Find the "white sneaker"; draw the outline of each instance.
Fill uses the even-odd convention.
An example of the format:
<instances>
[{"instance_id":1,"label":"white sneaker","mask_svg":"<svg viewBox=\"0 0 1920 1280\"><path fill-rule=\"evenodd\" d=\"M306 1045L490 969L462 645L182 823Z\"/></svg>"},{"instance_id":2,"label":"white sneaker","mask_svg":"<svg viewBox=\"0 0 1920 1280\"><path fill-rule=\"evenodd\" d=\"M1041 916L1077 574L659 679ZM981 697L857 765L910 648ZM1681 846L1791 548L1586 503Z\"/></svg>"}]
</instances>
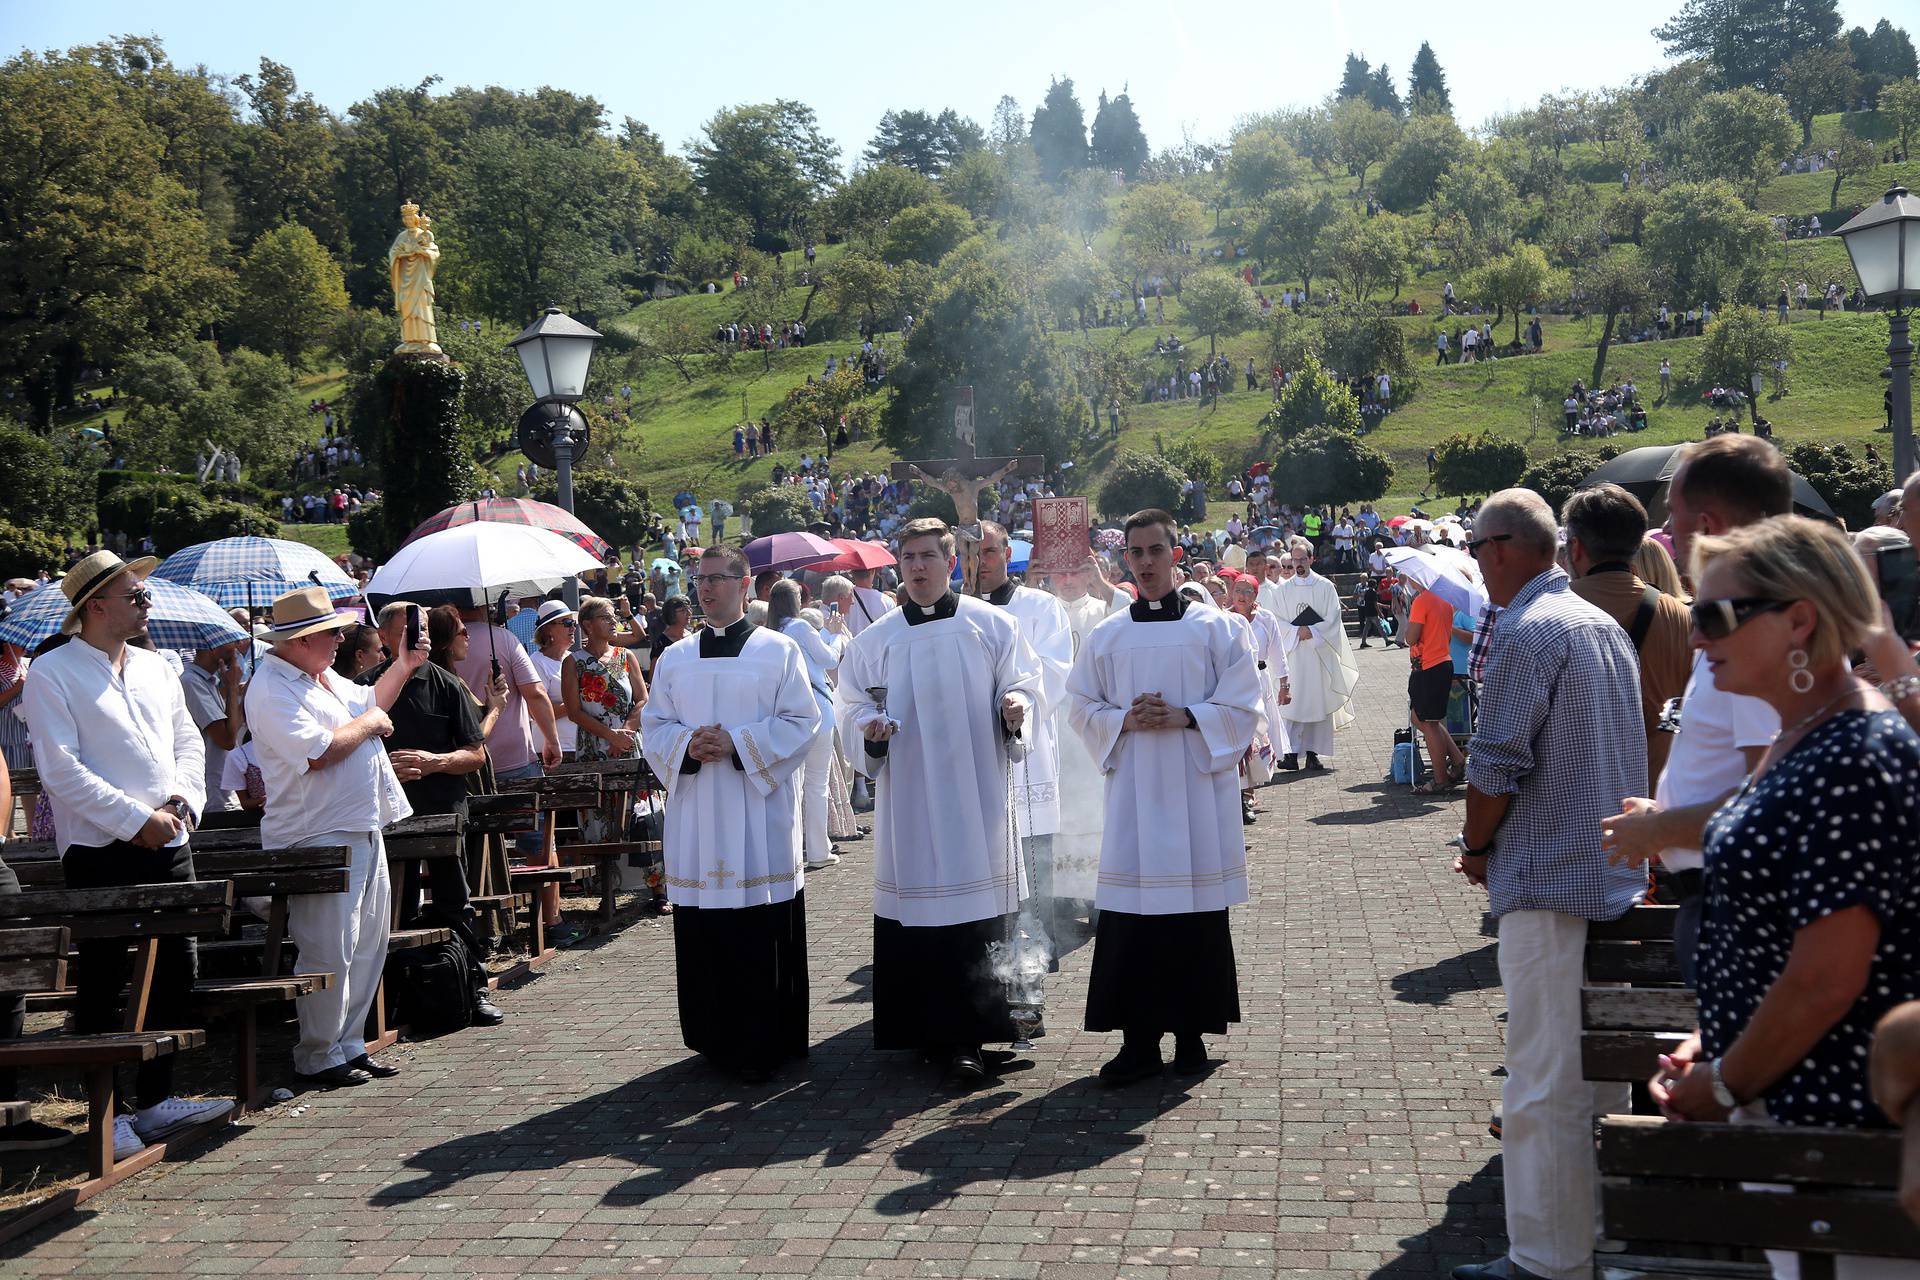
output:
<instances>
[{"instance_id":1,"label":"white sneaker","mask_svg":"<svg viewBox=\"0 0 1920 1280\"><path fill-rule=\"evenodd\" d=\"M804 863L806 870L821 870L836 864L840 861L839 854L830 851L822 861L808 861Z\"/></svg>"},{"instance_id":2,"label":"white sneaker","mask_svg":"<svg viewBox=\"0 0 1920 1280\"><path fill-rule=\"evenodd\" d=\"M145 1149L146 1144L137 1134L129 1116L123 1114L115 1116L114 1125L114 1158L116 1162L127 1159Z\"/></svg>"},{"instance_id":3,"label":"white sneaker","mask_svg":"<svg viewBox=\"0 0 1920 1280\"><path fill-rule=\"evenodd\" d=\"M230 1099L196 1102L176 1097L136 1113L132 1119L133 1128L142 1140L148 1143L158 1141L186 1129L223 1118L233 1110L234 1104Z\"/></svg>"}]
</instances>

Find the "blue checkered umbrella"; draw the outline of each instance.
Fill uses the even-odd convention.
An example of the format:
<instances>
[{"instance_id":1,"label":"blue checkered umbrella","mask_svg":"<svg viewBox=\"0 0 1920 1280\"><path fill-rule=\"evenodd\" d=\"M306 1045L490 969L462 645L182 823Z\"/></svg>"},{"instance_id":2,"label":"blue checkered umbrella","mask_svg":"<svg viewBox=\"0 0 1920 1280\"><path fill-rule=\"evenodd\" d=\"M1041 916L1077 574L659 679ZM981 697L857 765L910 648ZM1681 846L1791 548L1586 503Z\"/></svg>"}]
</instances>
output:
<instances>
[{"instance_id":1,"label":"blue checkered umbrella","mask_svg":"<svg viewBox=\"0 0 1920 1280\"><path fill-rule=\"evenodd\" d=\"M149 576L145 584L154 596L148 619L148 635L158 648L199 650L247 639L247 634L206 594ZM70 607L58 584L49 583L16 600L0 622L0 639L31 651L58 631Z\"/></svg>"},{"instance_id":2,"label":"blue checkered umbrella","mask_svg":"<svg viewBox=\"0 0 1920 1280\"><path fill-rule=\"evenodd\" d=\"M359 587L323 553L300 542L241 535L194 545L176 552L157 565L151 576L195 589L227 608L264 609L285 593L315 585L323 586L334 601L357 599Z\"/></svg>"}]
</instances>

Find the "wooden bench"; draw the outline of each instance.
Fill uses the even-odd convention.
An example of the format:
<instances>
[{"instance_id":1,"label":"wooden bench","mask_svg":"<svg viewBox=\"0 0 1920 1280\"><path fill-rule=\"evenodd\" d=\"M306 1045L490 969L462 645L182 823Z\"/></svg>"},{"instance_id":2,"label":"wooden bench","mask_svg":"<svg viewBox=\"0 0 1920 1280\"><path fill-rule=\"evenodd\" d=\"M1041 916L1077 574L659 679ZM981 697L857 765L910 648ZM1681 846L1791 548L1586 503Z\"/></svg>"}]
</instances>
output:
<instances>
[{"instance_id":1,"label":"wooden bench","mask_svg":"<svg viewBox=\"0 0 1920 1280\"><path fill-rule=\"evenodd\" d=\"M549 779L571 779L584 786L590 778L599 795L596 802L603 802L611 795L617 795L629 810L636 794L661 795L665 790L645 758L637 756L618 760L578 761L564 763L549 773ZM601 883L600 920L611 924L616 912L615 870L631 855L658 855L661 851L660 841L622 840L592 843L558 844L550 835L549 844L561 866L594 868Z\"/></svg>"},{"instance_id":2,"label":"wooden bench","mask_svg":"<svg viewBox=\"0 0 1920 1280\"><path fill-rule=\"evenodd\" d=\"M1846 1254L1920 1260L1920 1229L1897 1202L1901 1140L1899 1132L1739 1124L1669 1123L1653 1117L1615 1116L1601 1121L1599 1154L1605 1229L1611 1237L1692 1245L1784 1250L1798 1254L1802 1280L1832 1280L1835 1256ZM1727 1276L1732 1269L1722 1262L1694 1268L1687 1259L1662 1259L1661 1274ZM1786 1184L1789 1195L1744 1188L1741 1182Z\"/></svg>"},{"instance_id":3,"label":"wooden bench","mask_svg":"<svg viewBox=\"0 0 1920 1280\"><path fill-rule=\"evenodd\" d=\"M1644 1084L1658 1071L1658 1057L1678 1046L1697 1027L1697 1008L1692 991L1680 985L1672 938L1677 907L1647 905L1634 908L1615 921L1590 923L1585 953L1587 985L1582 989L1582 1057L1584 1078L1590 1081Z\"/></svg>"}]
</instances>

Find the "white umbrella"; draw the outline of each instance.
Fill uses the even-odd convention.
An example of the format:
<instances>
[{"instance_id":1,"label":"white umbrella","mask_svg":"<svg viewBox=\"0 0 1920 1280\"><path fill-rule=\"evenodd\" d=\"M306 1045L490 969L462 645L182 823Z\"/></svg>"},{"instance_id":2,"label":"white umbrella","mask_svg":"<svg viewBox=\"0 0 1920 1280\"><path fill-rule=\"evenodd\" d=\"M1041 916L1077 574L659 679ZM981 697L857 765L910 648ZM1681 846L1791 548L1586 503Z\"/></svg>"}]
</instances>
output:
<instances>
[{"instance_id":1,"label":"white umbrella","mask_svg":"<svg viewBox=\"0 0 1920 1280\"><path fill-rule=\"evenodd\" d=\"M366 588L367 595L379 602L402 599L426 605L448 603L469 606L485 605L504 593L512 599L543 594L577 576L601 568L595 557L563 536L538 527L479 521L453 527L421 537L401 548L373 576Z\"/></svg>"},{"instance_id":2,"label":"white umbrella","mask_svg":"<svg viewBox=\"0 0 1920 1280\"><path fill-rule=\"evenodd\" d=\"M1476 618L1480 617L1489 603L1484 582L1474 561L1468 553L1450 547L1430 545L1422 548L1399 547L1386 549L1385 558L1400 574L1424 589L1433 591L1454 608Z\"/></svg>"}]
</instances>

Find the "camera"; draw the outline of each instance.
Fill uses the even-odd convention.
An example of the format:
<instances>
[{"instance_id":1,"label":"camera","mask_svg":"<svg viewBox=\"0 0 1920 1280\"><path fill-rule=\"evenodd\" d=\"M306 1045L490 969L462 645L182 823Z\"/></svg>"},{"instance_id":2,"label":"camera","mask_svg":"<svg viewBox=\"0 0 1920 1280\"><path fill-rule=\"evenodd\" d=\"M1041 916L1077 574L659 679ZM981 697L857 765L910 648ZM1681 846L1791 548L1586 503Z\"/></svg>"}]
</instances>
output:
<instances>
[{"instance_id":1,"label":"camera","mask_svg":"<svg viewBox=\"0 0 1920 1280\"><path fill-rule=\"evenodd\" d=\"M1910 544L1881 547L1872 559L1878 593L1889 608L1896 631L1902 639L1910 644L1920 640L1920 569L1916 569L1916 549Z\"/></svg>"}]
</instances>

